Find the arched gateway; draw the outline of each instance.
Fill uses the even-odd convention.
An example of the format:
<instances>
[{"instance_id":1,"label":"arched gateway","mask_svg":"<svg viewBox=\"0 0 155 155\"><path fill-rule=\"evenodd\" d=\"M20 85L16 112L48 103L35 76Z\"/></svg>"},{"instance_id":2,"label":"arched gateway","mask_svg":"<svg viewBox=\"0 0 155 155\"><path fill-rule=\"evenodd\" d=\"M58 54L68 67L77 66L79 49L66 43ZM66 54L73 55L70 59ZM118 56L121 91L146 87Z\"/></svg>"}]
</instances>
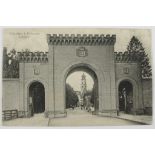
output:
<instances>
[{"instance_id":1,"label":"arched gateway","mask_svg":"<svg viewBox=\"0 0 155 155\"><path fill-rule=\"evenodd\" d=\"M67 77L71 74L71 73L79 71L83 71L89 74L92 78L94 82L92 96L93 94L93 100L92 102L94 106L96 114L98 112L99 108L99 102L98 87L98 78L92 66L88 64L83 63L79 63L79 64L72 65L68 70L64 78L66 82ZM65 96L64 101L66 97L66 90L65 90L65 94L64 98ZM65 86L63 87L65 88Z\"/></svg>"},{"instance_id":2,"label":"arched gateway","mask_svg":"<svg viewBox=\"0 0 155 155\"><path fill-rule=\"evenodd\" d=\"M123 106L119 104L119 91L123 91L125 84L121 84L124 86L120 86L120 82L126 79L132 79L132 86L133 90L131 89L125 91L133 92L133 99L133 104L132 111L141 113L143 111L142 92L142 85L140 76L141 72L138 62L130 56L130 59L125 59L122 53L118 53L114 52L114 46L116 39L115 35L81 35L61 35L52 34L54 35L47 34L47 41L49 49L47 53L39 52L34 52L36 53L28 52L18 53L19 63L20 61L19 74L19 104L19 115L30 116L30 111L28 107L29 100L32 95L31 89L35 88L30 86L30 95L27 91L29 87L27 86L33 81L40 81L44 85L44 89L45 103L44 109L40 109L42 113L44 111L46 117L62 117L66 116L66 108L65 97L66 93L65 86L66 79L68 75L75 71L80 70L88 72L91 75L95 82L95 88L96 92L95 105L96 114L104 116L116 116L119 111L125 110ZM128 82L128 87L131 86Z\"/></svg>"},{"instance_id":3,"label":"arched gateway","mask_svg":"<svg viewBox=\"0 0 155 155\"><path fill-rule=\"evenodd\" d=\"M118 87L119 91L119 111L122 111L126 113L131 113L133 109L133 103L135 103L135 101L133 99L133 88L132 83L126 80L122 81L119 85L119 89ZM135 96L135 93L134 94Z\"/></svg>"},{"instance_id":4,"label":"arched gateway","mask_svg":"<svg viewBox=\"0 0 155 155\"><path fill-rule=\"evenodd\" d=\"M43 84L39 82L35 81L34 83L33 81L29 87L29 108L30 116L32 116L36 113L43 113L45 110L45 90Z\"/></svg>"},{"instance_id":5,"label":"arched gateway","mask_svg":"<svg viewBox=\"0 0 155 155\"><path fill-rule=\"evenodd\" d=\"M116 115L117 111L116 107L115 90L115 73L114 50L114 46L116 39L115 35L110 36L110 35L105 36L103 35L47 35L47 40L49 47L48 59L49 67L49 71L51 82L48 84L51 88L51 92L53 92L49 98L52 102L54 111L47 111L47 116L52 114L56 117L66 116L65 103L65 82L67 75L71 72L75 70L82 69L89 71L93 77L97 80L97 95L96 102L98 102L96 105L96 114L101 115Z\"/></svg>"}]
</instances>

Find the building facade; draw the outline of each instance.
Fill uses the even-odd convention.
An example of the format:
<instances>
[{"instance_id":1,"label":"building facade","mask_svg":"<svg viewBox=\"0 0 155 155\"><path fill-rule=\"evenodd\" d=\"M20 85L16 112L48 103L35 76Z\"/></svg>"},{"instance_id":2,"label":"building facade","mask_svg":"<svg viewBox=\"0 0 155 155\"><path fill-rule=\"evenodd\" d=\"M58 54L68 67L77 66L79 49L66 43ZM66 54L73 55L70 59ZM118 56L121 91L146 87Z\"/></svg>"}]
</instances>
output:
<instances>
[{"instance_id":1,"label":"building facade","mask_svg":"<svg viewBox=\"0 0 155 155\"><path fill-rule=\"evenodd\" d=\"M3 78L3 110L17 109L18 111L19 117L32 117L32 106L34 113L40 112L44 112L46 117L62 117L66 116L65 101L66 96L65 87L67 77L74 71L85 71L90 74L94 81L94 98L96 115L109 116L117 116L121 110L132 114L142 114L146 111L152 108L152 83L151 79L142 79L141 74L141 69L138 60L129 53L125 52L124 53L120 52L118 53L114 52L114 47L116 40L116 35L73 35L61 35L52 34L54 35L47 34L47 42L49 49L48 53L40 52L18 52L17 58L19 62L19 78ZM34 105L33 102L37 103L37 101L42 100L43 105ZM42 91L42 95L38 94Z\"/></svg>"}]
</instances>

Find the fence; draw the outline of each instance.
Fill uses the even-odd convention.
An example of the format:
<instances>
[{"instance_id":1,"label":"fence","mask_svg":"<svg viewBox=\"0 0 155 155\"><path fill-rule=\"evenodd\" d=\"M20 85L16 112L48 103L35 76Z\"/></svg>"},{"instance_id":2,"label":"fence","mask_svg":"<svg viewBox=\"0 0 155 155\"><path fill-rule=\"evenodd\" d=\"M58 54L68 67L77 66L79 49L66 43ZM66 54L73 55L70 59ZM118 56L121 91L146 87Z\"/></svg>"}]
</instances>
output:
<instances>
[{"instance_id":1,"label":"fence","mask_svg":"<svg viewBox=\"0 0 155 155\"><path fill-rule=\"evenodd\" d=\"M10 120L18 118L18 111L16 110L5 110L4 109L3 113L2 117L3 115L3 120Z\"/></svg>"}]
</instances>

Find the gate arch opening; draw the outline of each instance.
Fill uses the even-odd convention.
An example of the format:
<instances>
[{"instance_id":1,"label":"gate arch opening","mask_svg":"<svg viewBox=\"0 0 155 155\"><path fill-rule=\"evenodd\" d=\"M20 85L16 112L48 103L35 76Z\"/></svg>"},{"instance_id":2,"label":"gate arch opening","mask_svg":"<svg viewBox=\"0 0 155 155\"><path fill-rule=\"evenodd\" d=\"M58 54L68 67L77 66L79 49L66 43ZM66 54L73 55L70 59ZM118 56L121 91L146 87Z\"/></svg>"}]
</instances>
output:
<instances>
[{"instance_id":1,"label":"gate arch opening","mask_svg":"<svg viewBox=\"0 0 155 155\"><path fill-rule=\"evenodd\" d=\"M41 82L35 81L36 82L32 82L29 87L29 110L30 116L32 116L37 113L43 113L45 110L45 90L44 86Z\"/></svg>"},{"instance_id":2,"label":"gate arch opening","mask_svg":"<svg viewBox=\"0 0 155 155\"><path fill-rule=\"evenodd\" d=\"M93 107L94 109L94 114L98 111L99 107L99 103L98 88L98 79L96 74L93 69L92 69L88 66L84 64L78 64L80 65L73 66L71 67L66 76L65 81L65 109L70 108L78 107L82 110L84 110L88 111L92 108L89 107ZM69 103L69 97L68 88L69 86L71 90L72 88L73 93L75 93L76 98L75 102L78 102L73 105ZM72 83L69 82L69 80L72 75L73 79L72 77ZM77 83L80 83L78 87L81 89L77 89ZM88 80L89 78L89 82L84 80ZM80 80L79 78L80 75ZM86 88L85 86L86 83Z\"/></svg>"},{"instance_id":3,"label":"gate arch opening","mask_svg":"<svg viewBox=\"0 0 155 155\"><path fill-rule=\"evenodd\" d=\"M131 82L127 80L122 80L124 81L120 82L119 87L119 111L122 111L126 113L130 113L128 114L132 113L133 109L133 86Z\"/></svg>"}]
</instances>

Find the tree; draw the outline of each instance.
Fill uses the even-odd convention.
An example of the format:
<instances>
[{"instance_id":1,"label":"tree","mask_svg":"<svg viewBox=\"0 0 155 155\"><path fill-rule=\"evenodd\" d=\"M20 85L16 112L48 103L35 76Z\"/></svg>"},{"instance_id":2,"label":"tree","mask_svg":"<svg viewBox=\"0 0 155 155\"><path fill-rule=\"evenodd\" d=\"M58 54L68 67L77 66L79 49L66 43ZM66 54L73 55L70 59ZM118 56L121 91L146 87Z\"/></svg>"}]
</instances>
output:
<instances>
[{"instance_id":1,"label":"tree","mask_svg":"<svg viewBox=\"0 0 155 155\"><path fill-rule=\"evenodd\" d=\"M3 49L3 77L7 77L7 73L8 63L8 58L9 60L7 53L7 48L5 46Z\"/></svg>"},{"instance_id":2,"label":"tree","mask_svg":"<svg viewBox=\"0 0 155 155\"><path fill-rule=\"evenodd\" d=\"M73 89L69 84L66 84L66 108L70 108L74 106L74 107L77 106L78 98L77 94L76 93Z\"/></svg>"},{"instance_id":3,"label":"tree","mask_svg":"<svg viewBox=\"0 0 155 155\"><path fill-rule=\"evenodd\" d=\"M145 50L141 42L134 36L133 36L130 41L128 47L127 45L127 49L128 53L136 58L136 60L138 60L141 66L141 74L142 78L151 78L152 76L152 71L151 66L149 60L148 54L146 54Z\"/></svg>"},{"instance_id":4,"label":"tree","mask_svg":"<svg viewBox=\"0 0 155 155\"><path fill-rule=\"evenodd\" d=\"M19 78L19 62L17 58L16 50L12 49L14 50L12 50L8 53L7 54L7 49L5 46L3 49L3 78Z\"/></svg>"}]
</instances>

